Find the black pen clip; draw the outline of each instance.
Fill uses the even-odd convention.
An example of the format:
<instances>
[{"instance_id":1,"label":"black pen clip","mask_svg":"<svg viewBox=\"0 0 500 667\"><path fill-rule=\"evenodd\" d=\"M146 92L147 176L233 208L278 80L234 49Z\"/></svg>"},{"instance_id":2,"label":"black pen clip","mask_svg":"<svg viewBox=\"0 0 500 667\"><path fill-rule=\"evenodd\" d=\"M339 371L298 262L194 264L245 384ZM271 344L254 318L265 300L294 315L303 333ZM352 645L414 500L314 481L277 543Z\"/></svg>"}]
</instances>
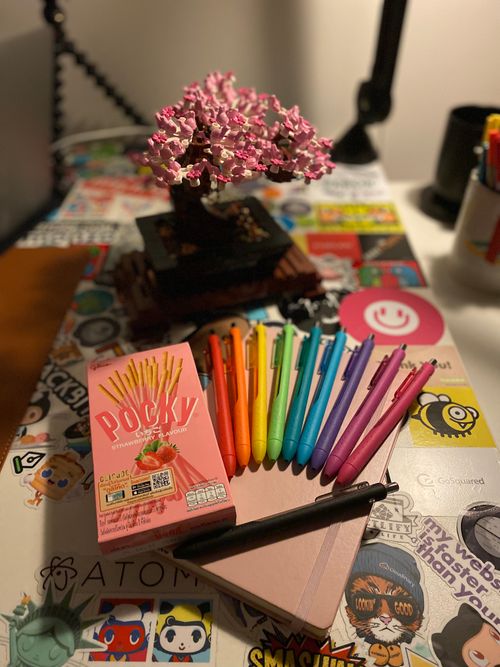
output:
<instances>
[{"instance_id":1,"label":"black pen clip","mask_svg":"<svg viewBox=\"0 0 500 667\"><path fill-rule=\"evenodd\" d=\"M335 496L336 497L347 494L353 492L369 486L369 482L364 481L345 487L333 489L329 493L323 494L315 498L315 503Z\"/></svg>"}]
</instances>

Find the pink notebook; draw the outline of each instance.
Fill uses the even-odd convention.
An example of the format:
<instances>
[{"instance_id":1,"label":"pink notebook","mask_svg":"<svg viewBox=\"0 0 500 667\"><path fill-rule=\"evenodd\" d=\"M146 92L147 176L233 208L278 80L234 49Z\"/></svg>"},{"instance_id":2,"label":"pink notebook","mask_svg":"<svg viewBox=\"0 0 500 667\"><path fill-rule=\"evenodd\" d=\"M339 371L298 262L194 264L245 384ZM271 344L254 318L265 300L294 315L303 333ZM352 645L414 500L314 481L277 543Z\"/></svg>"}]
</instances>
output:
<instances>
[{"instance_id":1,"label":"pink notebook","mask_svg":"<svg viewBox=\"0 0 500 667\"><path fill-rule=\"evenodd\" d=\"M320 638L327 634L334 619L367 522L368 514L356 510L343 513L340 519L328 527L323 527L273 543L255 547L250 546L240 553L212 560L180 561L182 567L210 581L219 588L247 602L280 620L289 622L294 632L306 632ZM259 467L252 463L233 478L230 485L237 513L237 524L258 519L307 504L332 491L332 483L325 484L320 474L313 476L311 472L280 460L273 464L266 459ZM361 479L370 483L382 482L397 434L395 431L365 469ZM345 426L364 396L378 362L394 348L376 347L358 388L357 395L344 421ZM325 415L324 422L340 389L343 369L350 353L344 353ZM267 327L268 362L271 358L272 341L279 328ZM400 371L386 397L386 401L390 401L396 388L406 373ZM294 367L290 380L289 401L292 394L297 372ZM205 394L211 411L213 407L210 385ZM297 336L294 349L294 363L301 342ZM269 368L268 387L270 392L274 369ZM315 373L310 399L320 376ZM371 422L375 422L385 406L381 406ZM321 346L317 361L318 367L323 346Z\"/></svg>"}]
</instances>

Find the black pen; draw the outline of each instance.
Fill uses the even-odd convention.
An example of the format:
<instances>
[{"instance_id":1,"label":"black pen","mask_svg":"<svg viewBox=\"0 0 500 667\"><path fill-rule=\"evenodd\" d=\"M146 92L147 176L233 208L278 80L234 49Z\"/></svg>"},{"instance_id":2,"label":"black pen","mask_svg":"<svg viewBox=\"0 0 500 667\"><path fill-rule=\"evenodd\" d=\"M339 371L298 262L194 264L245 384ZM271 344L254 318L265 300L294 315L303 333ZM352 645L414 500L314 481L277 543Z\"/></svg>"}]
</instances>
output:
<instances>
[{"instance_id":1,"label":"black pen","mask_svg":"<svg viewBox=\"0 0 500 667\"><path fill-rule=\"evenodd\" d=\"M298 528L300 533L305 533L321 525L327 525L335 521L337 511L344 509L349 509L361 505L368 505L376 501L385 499L388 494L395 492L399 489L399 485L394 482L387 484L379 483L363 486L354 490L341 492L337 495L305 505L296 509L232 527L223 531L219 531L191 539L174 548L172 554L174 558L185 559L211 556L216 553L231 548L240 551L250 549L258 540L260 544L274 542L289 536L289 531Z\"/></svg>"}]
</instances>

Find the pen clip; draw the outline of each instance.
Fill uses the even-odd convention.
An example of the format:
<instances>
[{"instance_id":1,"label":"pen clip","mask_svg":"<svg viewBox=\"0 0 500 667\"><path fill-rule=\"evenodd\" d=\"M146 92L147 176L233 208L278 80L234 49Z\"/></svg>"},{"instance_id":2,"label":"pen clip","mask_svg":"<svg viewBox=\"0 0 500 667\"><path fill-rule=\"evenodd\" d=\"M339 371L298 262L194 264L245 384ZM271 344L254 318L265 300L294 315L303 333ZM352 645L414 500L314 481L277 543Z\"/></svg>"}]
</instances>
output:
<instances>
[{"instance_id":1,"label":"pen clip","mask_svg":"<svg viewBox=\"0 0 500 667\"><path fill-rule=\"evenodd\" d=\"M386 354L377 367L373 376L370 381L368 386L368 390L371 390L376 385L383 373L383 372L387 366L389 359L389 355Z\"/></svg>"},{"instance_id":2,"label":"pen clip","mask_svg":"<svg viewBox=\"0 0 500 667\"><path fill-rule=\"evenodd\" d=\"M351 374L354 367L359 356L360 350L360 346L356 346L356 347L352 352L344 371L342 378L343 381L347 380Z\"/></svg>"},{"instance_id":3,"label":"pen clip","mask_svg":"<svg viewBox=\"0 0 500 667\"><path fill-rule=\"evenodd\" d=\"M325 378L325 371L331 358L334 344L332 341L328 341L324 350L317 372L320 376L319 380L314 393L312 401L314 404L320 395Z\"/></svg>"},{"instance_id":4,"label":"pen clip","mask_svg":"<svg viewBox=\"0 0 500 667\"><path fill-rule=\"evenodd\" d=\"M401 396L410 385L412 383L417 371L416 367L410 371L410 372L405 378L401 384L397 389L394 395L393 401L400 398Z\"/></svg>"},{"instance_id":5,"label":"pen clip","mask_svg":"<svg viewBox=\"0 0 500 667\"><path fill-rule=\"evenodd\" d=\"M299 350L295 366L295 370L301 370L304 366L309 353L310 343L310 337L306 337L301 341Z\"/></svg>"},{"instance_id":6,"label":"pen clip","mask_svg":"<svg viewBox=\"0 0 500 667\"><path fill-rule=\"evenodd\" d=\"M284 339L284 334L280 332L276 337L273 342L273 348L271 364L271 368L280 368L282 364L283 359Z\"/></svg>"},{"instance_id":7,"label":"pen clip","mask_svg":"<svg viewBox=\"0 0 500 667\"><path fill-rule=\"evenodd\" d=\"M331 358L333 352L334 342L332 341L328 341L323 352L323 353L318 370L319 374L323 375L327 368Z\"/></svg>"},{"instance_id":8,"label":"pen clip","mask_svg":"<svg viewBox=\"0 0 500 667\"><path fill-rule=\"evenodd\" d=\"M225 354L223 352L223 359L225 363L226 372L230 373L234 373L234 338L230 335L226 335L222 339L224 344Z\"/></svg>"},{"instance_id":9,"label":"pen clip","mask_svg":"<svg viewBox=\"0 0 500 667\"><path fill-rule=\"evenodd\" d=\"M333 497L339 497L340 495L344 495L360 489L369 486L369 484L366 480L362 482L356 483L346 487L337 488L333 489L329 492L316 497L314 502L319 502L326 499Z\"/></svg>"},{"instance_id":10,"label":"pen clip","mask_svg":"<svg viewBox=\"0 0 500 667\"><path fill-rule=\"evenodd\" d=\"M247 370L253 370L257 368L257 333L255 330L246 340L245 344L246 358L246 366Z\"/></svg>"}]
</instances>

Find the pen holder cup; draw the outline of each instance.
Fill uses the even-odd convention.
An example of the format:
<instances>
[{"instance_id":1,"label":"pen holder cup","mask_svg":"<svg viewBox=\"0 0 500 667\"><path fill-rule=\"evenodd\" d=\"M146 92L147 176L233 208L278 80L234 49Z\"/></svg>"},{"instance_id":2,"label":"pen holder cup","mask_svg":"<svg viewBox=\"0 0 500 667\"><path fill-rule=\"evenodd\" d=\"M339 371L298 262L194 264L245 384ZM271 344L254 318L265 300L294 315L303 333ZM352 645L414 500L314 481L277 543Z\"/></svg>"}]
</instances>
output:
<instances>
[{"instance_id":1,"label":"pen holder cup","mask_svg":"<svg viewBox=\"0 0 500 667\"><path fill-rule=\"evenodd\" d=\"M455 238L451 258L451 264L453 273L459 281L485 291L500 293L500 192L490 188L479 181L476 170L472 170L457 221Z\"/></svg>"}]
</instances>

